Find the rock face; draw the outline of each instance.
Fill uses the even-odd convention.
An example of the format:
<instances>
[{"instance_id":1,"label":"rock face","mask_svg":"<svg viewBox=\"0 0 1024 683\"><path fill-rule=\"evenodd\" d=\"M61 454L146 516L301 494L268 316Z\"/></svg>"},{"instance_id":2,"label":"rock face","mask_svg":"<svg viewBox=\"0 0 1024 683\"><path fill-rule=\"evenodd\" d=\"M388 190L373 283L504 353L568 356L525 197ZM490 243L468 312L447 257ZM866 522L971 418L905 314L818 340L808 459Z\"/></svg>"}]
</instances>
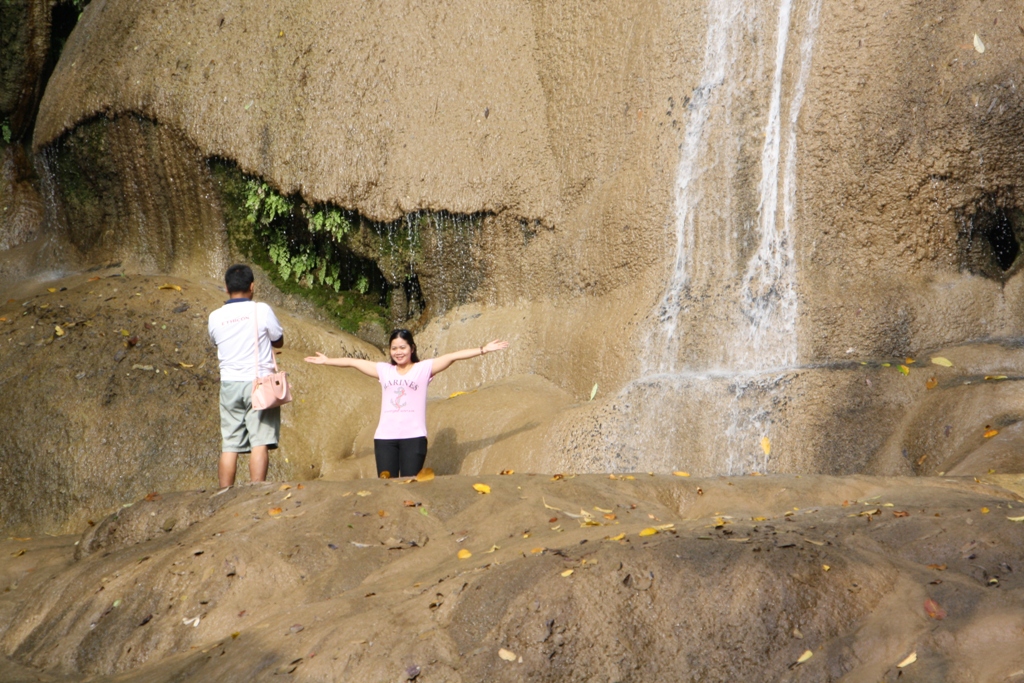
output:
<instances>
[{"instance_id":1,"label":"rock face","mask_svg":"<svg viewBox=\"0 0 1024 683\"><path fill-rule=\"evenodd\" d=\"M224 208L212 190L209 159L224 159L305 201L339 206L371 221L394 221L428 211L481 217L460 249L437 246L416 272L427 300L418 339L433 355L500 336L514 342L511 351L481 363L457 365L434 384L437 398L509 377L538 375L552 385L504 384L509 401L538 399L509 440L488 442L468 413L445 411L445 463L492 463L514 442L532 470L686 469L696 472L913 472L924 468L910 454L911 419L943 431L942 462L966 464L991 419L1007 426L1020 419L983 384L985 374L1013 374L1024 309L1019 251L1024 229L1019 75L1024 43L1008 1L903 5L871 1L840 5L819 0L760 0L557 4L511 0L419 6L247 2L194 6L145 0L94 0L70 37L42 102L33 144L52 174L52 227L84 266L117 256L130 269L212 277L225 260ZM908 359L955 348L968 363L936 381L944 400L924 399L935 368ZM971 345L981 339L998 341L998 368ZM971 415L951 428L931 410ZM76 185L65 163L94 171ZM457 444L486 442L474 456Z\"/></svg>"}]
</instances>

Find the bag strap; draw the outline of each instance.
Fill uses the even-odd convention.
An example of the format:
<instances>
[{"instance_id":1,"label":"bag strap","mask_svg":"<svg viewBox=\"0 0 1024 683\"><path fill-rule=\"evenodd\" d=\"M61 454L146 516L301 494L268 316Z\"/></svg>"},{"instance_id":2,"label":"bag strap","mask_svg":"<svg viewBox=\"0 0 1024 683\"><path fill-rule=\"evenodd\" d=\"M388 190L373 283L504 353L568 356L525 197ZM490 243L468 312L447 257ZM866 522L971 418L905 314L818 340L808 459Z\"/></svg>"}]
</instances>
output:
<instances>
[{"instance_id":1,"label":"bag strap","mask_svg":"<svg viewBox=\"0 0 1024 683\"><path fill-rule=\"evenodd\" d=\"M255 369L256 379L258 380L260 376L259 357L259 332L257 316L258 304L253 302L254 306L253 315L255 334L255 347L254 351L255 357ZM272 347L271 351L271 355L274 368L274 373L278 373L279 371L275 355Z\"/></svg>"}]
</instances>

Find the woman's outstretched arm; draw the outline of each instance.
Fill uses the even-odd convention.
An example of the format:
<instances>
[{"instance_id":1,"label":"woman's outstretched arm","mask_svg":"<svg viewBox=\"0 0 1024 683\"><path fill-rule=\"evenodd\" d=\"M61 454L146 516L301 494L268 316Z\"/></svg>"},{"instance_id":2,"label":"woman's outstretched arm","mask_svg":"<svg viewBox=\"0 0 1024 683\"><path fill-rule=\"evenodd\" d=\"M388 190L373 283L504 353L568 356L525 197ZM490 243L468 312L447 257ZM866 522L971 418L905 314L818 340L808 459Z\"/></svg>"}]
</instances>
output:
<instances>
[{"instance_id":1,"label":"woman's outstretched arm","mask_svg":"<svg viewBox=\"0 0 1024 683\"><path fill-rule=\"evenodd\" d=\"M434 359L432 365L432 376L436 375L445 370L455 361L473 358L493 352L502 350L508 347L509 342L501 340L495 340L485 345L477 348L465 349L440 356Z\"/></svg>"},{"instance_id":2,"label":"woman's outstretched arm","mask_svg":"<svg viewBox=\"0 0 1024 683\"><path fill-rule=\"evenodd\" d=\"M374 378L379 378L376 363L371 361L351 358L330 358L318 351L315 356L307 357L303 360L310 363L320 365L328 365L338 367L349 367L354 368L367 375Z\"/></svg>"}]
</instances>

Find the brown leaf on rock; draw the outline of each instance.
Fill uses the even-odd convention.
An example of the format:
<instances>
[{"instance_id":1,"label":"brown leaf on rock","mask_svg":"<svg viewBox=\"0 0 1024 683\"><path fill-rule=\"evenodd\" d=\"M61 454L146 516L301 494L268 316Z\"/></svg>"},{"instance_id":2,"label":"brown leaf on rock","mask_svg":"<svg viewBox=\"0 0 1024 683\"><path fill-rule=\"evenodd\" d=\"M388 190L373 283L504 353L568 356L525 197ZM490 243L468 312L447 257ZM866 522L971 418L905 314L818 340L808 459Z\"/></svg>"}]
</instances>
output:
<instances>
[{"instance_id":1,"label":"brown leaf on rock","mask_svg":"<svg viewBox=\"0 0 1024 683\"><path fill-rule=\"evenodd\" d=\"M894 510L893 512L893 516L899 518L908 517L910 512L906 511L898 511Z\"/></svg>"},{"instance_id":2,"label":"brown leaf on rock","mask_svg":"<svg viewBox=\"0 0 1024 683\"><path fill-rule=\"evenodd\" d=\"M510 475L514 474L514 470L512 469L504 469L499 472L499 475Z\"/></svg>"},{"instance_id":3,"label":"brown leaf on rock","mask_svg":"<svg viewBox=\"0 0 1024 683\"><path fill-rule=\"evenodd\" d=\"M154 502L162 500L162 495L157 492L151 492L145 496L144 500L151 502Z\"/></svg>"},{"instance_id":4,"label":"brown leaf on rock","mask_svg":"<svg viewBox=\"0 0 1024 683\"><path fill-rule=\"evenodd\" d=\"M948 568L946 564L930 564L929 563L928 568L939 571L944 571Z\"/></svg>"},{"instance_id":5,"label":"brown leaf on rock","mask_svg":"<svg viewBox=\"0 0 1024 683\"><path fill-rule=\"evenodd\" d=\"M924 609L928 616L936 620L941 620L947 617L947 613L937 602L930 598L929 598L924 601Z\"/></svg>"},{"instance_id":6,"label":"brown leaf on rock","mask_svg":"<svg viewBox=\"0 0 1024 683\"><path fill-rule=\"evenodd\" d=\"M935 377L931 377L926 381L925 385L927 390L933 389L937 387L938 383L937 379Z\"/></svg>"},{"instance_id":7,"label":"brown leaf on rock","mask_svg":"<svg viewBox=\"0 0 1024 683\"><path fill-rule=\"evenodd\" d=\"M276 516L280 515L283 511L281 507L275 507L268 510L268 514L271 516Z\"/></svg>"}]
</instances>

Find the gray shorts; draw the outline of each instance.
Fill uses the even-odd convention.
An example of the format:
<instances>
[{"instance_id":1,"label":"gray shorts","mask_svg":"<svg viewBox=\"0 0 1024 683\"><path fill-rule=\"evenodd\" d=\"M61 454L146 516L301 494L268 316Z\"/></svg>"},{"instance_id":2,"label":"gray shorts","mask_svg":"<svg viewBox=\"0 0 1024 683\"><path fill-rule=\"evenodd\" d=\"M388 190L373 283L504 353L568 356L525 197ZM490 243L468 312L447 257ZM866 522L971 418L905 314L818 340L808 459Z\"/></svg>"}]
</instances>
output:
<instances>
[{"instance_id":1,"label":"gray shorts","mask_svg":"<svg viewBox=\"0 0 1024 683\"><path fill-rule=\"evenodd\" d=\"M220 391L220 410L222 441L222 452L246 453L256 446L267 446L271 449L276 449L279 440L280 428L280 407L260 411L252 409L251 399L252 381L222 381Z\"/></svg>"}]
</instances>

